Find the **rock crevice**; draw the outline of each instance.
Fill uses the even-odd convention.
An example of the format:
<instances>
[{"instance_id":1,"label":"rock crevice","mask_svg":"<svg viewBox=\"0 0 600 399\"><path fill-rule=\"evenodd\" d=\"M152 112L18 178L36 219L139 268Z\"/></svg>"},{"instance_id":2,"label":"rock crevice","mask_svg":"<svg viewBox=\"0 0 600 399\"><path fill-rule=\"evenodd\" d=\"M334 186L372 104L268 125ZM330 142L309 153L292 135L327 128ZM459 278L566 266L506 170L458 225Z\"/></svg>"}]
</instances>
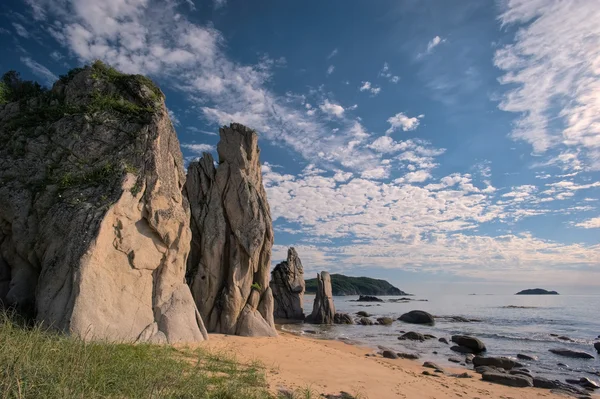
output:
<instances>
[{"instance_id":1,"label":"rock crevice","mask_svg":"<svg viewBox=\"0 0 600 399\"><path fill-rule=\"evenodd\" d=\"M301 320L305 319L303 308L304 290L305 292L304 270L300 259L295 249L292 247L288 249L287 260L277 264L271 273L271 281L270 285L273 293L275 304L274 315L275 319Z\"/></svg>"},{"instance_id":2,"label":"rock crevice","mask_svg":"<svg viewBox=\"0 0 600 399\"><path fill-rule=\"evenodd\" d=\"M187 266L187 279L199 311L206 324L208 331L249 336L276 336L273 314L274 305L273 296L269 283L269 274L273 236L271 215L262 181L257 133L241 124L232 124L220 129L220 141L217 148L220 161L217 168L211 154L205 153L200 160L189 165L184 195L190 201L191 213L192 244Z\"/></svg>"},{"instance_id":3,"label":"rock crevice","mask_svg":"<svg viewBox=\"0 0 600 399\"><path fill-rule=\"evenodd\" d=\"M151 81L141 76L124 75L99 62L74 72L58 81L50 91L41 91L38 95L0 106L0 139L11 144L0 148L0 302L5 306L13 307L49 326L84 338L116 341L187 342L204 340L207 335L184 278L190 239L189 206L181 191L185 179L179 143L165 107L163 94Z\"/></svg>"}]
</instances>

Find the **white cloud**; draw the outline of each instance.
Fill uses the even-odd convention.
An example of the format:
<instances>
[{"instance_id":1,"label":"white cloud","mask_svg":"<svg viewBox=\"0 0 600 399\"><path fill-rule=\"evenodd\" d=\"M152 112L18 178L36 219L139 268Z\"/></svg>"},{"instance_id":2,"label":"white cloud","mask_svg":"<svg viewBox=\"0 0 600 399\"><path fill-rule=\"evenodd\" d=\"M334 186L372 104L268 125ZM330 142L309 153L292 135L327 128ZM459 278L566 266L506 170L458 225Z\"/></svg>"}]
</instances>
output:
<instances>
[{"instance_id":1,"label":"white cloud","mask_svg":"<svg viewBox=\"0 0 600 399\"><path fill-rule=\"evenodd\" d=\"M336 48L328 55L327 59L330 59L338 54L338 49Z\"/></svg>"},{"instance_id":2,"label":"white cloud","mask_svg":"<svg viewBox=\"0 0 600 399\"><path fill-rule=\"evenodd\" d=\"M20 36L24 38L29 38L30 36L30 35L26 28L21 25L21 24L13 22L12 24L15 29L16 33Z\"/></svg>"},{"instance_id":3,"label":"white cloud","mask_svg":"<svg viewBox=\"0 0 600 399\"><path fill-rule=\"evenodd\" d=\"M201 156L204 152L214 152L215 150L215 146L207 144L206 144L181 143L181 147L188 150L193 153Z\"/></svg>"},{"instance_id":4,"label":"white cloud","mask_svg":"<svg viewBox=\"0 0 600 399\"><path fill-rule=\"evenodd\" d=\"M322 110L321 111L327 114L335 116L339 118L343 116L345 110L341 105L333 103L326 99L323 104L322 104L318 107Z\"/></svg>"},{"instance_id":5,"label":"white cloud","mask_svg":"<svg viewBox=\"0 0 600 399\"><path fill-rule=\"evenodd\" d=\"M504 12L500 18L503 24L519 27L514 43L506 45L496 51L493 63L505 73L499 82L510 86L500 104L500 109L521 115L512 134L513 139L529 142L537 154L554 149L572 155L575 148L579 153L578 157L563 158L562 162L584 161L584 167L600 170L600 99L597 94L600 90L600 23L600 9L596 0L581 0L574 2L566 2L559 0L512 0L505 2Z\"/></svg>"},{"instance_id":6,"label":"white cloud","mask_svg":"<svg viewBox=\"0 0 600 399\"><path fill-rule=\"evenodd\" d=\"M331 65L330 65L327 70L327 75L331 75L334 71L335 70L335 66Z\"/></svg>"},{"instance_id":7,"label":"white cloud","mask_svg":"<svg viewBox=\"0 0 600 399\"><path fill-rule=\"evenodd\" d=\"M359 105L355 104L351 106L346 108L348 110L354 110L358 108L358 106Z\"/></svg>"},{"instance_id":8,"label":"white cloud","mask_svg":"<svg viewBox=\"0 0 600 399\"><path fill-rule=\"evenodd\" d=\"M181 123L177 116L176 115L172 110L168 109L167 110L168 114L171 121L174 126L179 126Z\"/></svg>"},{"instance_id":9,"label":"white cloud","mask_svg":"<svg viewBox=\"0 0 600 399\"><path fill-rule=\"evenodd\" d=\"M218 133L212 131L202 130L197 128L193 126L187 126L186 129L195 133L199 133L212 136L218 136Z\"/></svg>"},{"instance_id":10,"label":"white cloud","mask_svg":"<svg viewBox=\"0 0 600 399\"><path fill-rule=\"evenodd\" d=\"M434 50L433 49L442 43L443 43L447 40L446 39L442 39L440 36L436 36L431 40L430 40L427 46L427 52L430 53Z\"/></svg>"},{"instance_id":11,"label":"white cloud","mask_svg":"<svg viewBox=\"0 0 600 399\"><path fill-rule=\"evenodd\" d=\"M399 77L395 75L394 75L390 72L390 68L389 63L385 62L378 76L388 79L390 82L394 83L398 83L399 79Z\"/></svg>"},{"instance_id":12,"label":"white cloud","mask_svg":"<svg viewBox=\"0 0 600 399\"><path fill-rule=\"evenodd\" d=\"M58 80L58 76L51 72L49 69L28 57L21 57L20 60L37 76L44 79L44 84L51 85Z\"/></svg>"},{"instance_id":13,"label":"white cloud","mask_svg":"<svg viewBox=\"0 0 600 399\"><path fill-rule=\"evenodd\" d=\"M399 77L397 76L392 76L390 79L391 82L394 83L398 83L399 79Z\"/></svg>"},{"instance_id":14,"label":"white cloud","mask_svg":"<svg viewBox=\"0 0 600 399\"><path fill-rule=\"evenodd\" d=\"M373 96L378 95L381 90L381 88L372 86L371 82L367 81L364 81L359 88L359 91L366 91L370 92Z\"/></svg>"},{"instance_id":15,"label":"white cloud","mask_svg":"<svg viewBox=\"0 0 600 399\"><path fill-rule=\"evenodd\" d=\"M382 179L389 177L389 169L384 166L380 166L370 169L366 170L362 172L361 177L364 179L373 179L377 180Z\"/></svg>"},{"instance_id":16,"label":"white cloud","mask_svg":"<svg viewBox=\"0 0 600 399\"><path fill-rule=\"evenodd\" d=\"M587 229L598 228L600 228L600 217L595 217L597 218L592 218L579 223L576 223L575 226Z\"/></svg>"},{"instance_id":17,"label":"white cloud","mask_svg":"<svg viewBox=\"0 0 600 399\"><path fill-rule=\"evenodd\" d=\"M416 117L409 117L401 112L387 119L388 123L392 126L386 131L386 134L390 134L400 128L404 131L410 131L415 130L419 125L421 120L425 115L420 115Z\"/></svg>"},{"instance_id":18,"label":"white cloud","mask_svg":"<svg viewBox=\"0 0 600 399\"><path fill-rule=\"evenodd\" d=\"M431 173L425 170L419 170L414 172L410 172L398 179L394 180L394 183L398 184L407 183L420 183L424 182L432 177Z\"/></svg>"},{"instance_id":19,"label":"white cloud","mask_svg":"<svg viewBox=\"0 0 600 399\"><path fill-rule=\"evenodd\" d=\"M221 8L225 6L227 2L227 0L213 0L214 2L214 8L217 9Z\"/></svg>"}]
</instances>

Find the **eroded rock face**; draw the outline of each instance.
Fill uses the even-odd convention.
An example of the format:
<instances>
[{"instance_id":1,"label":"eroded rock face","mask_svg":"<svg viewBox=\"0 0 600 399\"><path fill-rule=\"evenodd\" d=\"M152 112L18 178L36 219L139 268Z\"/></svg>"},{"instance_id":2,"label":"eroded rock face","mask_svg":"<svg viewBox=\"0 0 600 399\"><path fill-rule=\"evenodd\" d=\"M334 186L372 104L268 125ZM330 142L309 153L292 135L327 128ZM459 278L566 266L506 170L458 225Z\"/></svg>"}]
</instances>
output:
<instances>
[{"instance_id":1,"label":"eroded rock face","mask_svg":"<svg viewBox=\"0 0 600 399\"><path fill-rule=\"evenodd\" d=\"M304 320L303 302L305 287L304 273L301 261L295 249L292 247L288 249L287 260L277 264L271 273L271 281L270 285L273 292L275 306L274 313L274 318L279 319Z\"/></svg>"},{"instance_id":2,"label":"eroded rock face","mask_svg":"<svg viewBox=\"0 0 600 399\"><path fill-rule=\"evenodd\" d=\"M190 163L184 194L189 199L191 210L192 245L187 265L187 278L197 306L208 330L212 332L250 336L275 336L273 295L269 283L269 273L273 240L272 221L265 191L263 187L257 135L254 131L238 123L220 129L220 141L218 145L219 164L216 169L212 156L206 152L198 162Z\"/></svg>"},{"instance_id":3,"label":"eroded rock face","mask_svg":"<svg viewBox=\"0 0 600 399\"><path fill-rule=\"evenodd\" d=\"M13 307L49 326L84 338L117 341L147 341L161 343L191 342L205 339L207 335L189 289L185 283L185 263L190 246L189 207L181 192L185 179L179 143L167 113L162 93L147 78L120 74L98 62L56 83L51 91L23 101L0 105L0 139L9 145L0 147L0 303Z\"/></svg>"},{"instance_id":4,"label":"eroded rock face","mask_svg":"<svg viewBox=\"0 0 600 399\"><path fill-rule=\"evenodd\" d=\"M323 272L317 274L317 290L314 301L312 314L307 317L307 322L315 324L333 324L335 316L335 307L333 301L332 294L331 279L329 273L323 271Z\"/></svg>"}]
</instances>

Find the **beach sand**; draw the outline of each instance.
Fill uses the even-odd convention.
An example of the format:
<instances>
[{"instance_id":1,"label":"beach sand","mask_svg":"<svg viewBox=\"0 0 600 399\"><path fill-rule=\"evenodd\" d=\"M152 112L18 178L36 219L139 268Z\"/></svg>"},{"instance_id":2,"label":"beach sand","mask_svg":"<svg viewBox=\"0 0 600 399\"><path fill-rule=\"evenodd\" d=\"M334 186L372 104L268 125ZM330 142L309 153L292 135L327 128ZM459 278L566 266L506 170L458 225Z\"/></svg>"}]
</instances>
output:
<instances>
[{"instance_id":1,"label":"beach sand","mask_svg":"<svg viewBox=\"0 0 600 399\"><path fill-rule=\"evenodd\" d=\"M310 388L316 394L337 394L341 391L359 395L365 399L408 398L466 398L471 399L500 398L504 399L565 398L566 396L553 394L548 390L533 388L513 388L481 381L480 376L471 370L467 371L474 378L464 379L443 375L437 376L428 376L421 374L425 370L434 371L422 367L422 361L415 361L400 359L396 360L364 356L370 353L375 353L373 349L352 345L339 341L320 340L281 332L279 336L274 338L266 337L251 338L216 334L210 334L209 340L198 345L209 350L231 353L241 362L260 361L265 367L270 388L275 394L281 387L292 389ZM448 372L464 373L464 368L446 368Z\"/></svg>"}]
</instances>

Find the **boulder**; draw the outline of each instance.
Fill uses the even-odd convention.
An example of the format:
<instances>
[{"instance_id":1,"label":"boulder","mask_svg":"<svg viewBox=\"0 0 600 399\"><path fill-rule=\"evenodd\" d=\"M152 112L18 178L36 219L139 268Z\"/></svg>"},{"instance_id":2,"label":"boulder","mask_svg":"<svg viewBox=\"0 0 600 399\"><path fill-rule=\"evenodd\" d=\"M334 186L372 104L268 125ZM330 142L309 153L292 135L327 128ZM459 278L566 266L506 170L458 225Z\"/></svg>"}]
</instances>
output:
<instances>
[{"instance_id":1,"label":"boulder","mask_svg":"<svg viewBox=\"0 0 600 399\"><path fill-rule=\"evenodd\" d=\"M572 358L589 359L594 359L594 356L586 352L573 350L564 348L560 348L558 349L549 349L550 352L560 356Z\"/></svg>"},{"instance_id":2,"label":"boulder","mask_svg":"<svg viewBox=\"0 0 600 399\"><path fill-rule=\"evenodd\" d=\"M489 357L475 356L472 361L475 367L482 366L492 366L505 369L505 370L509 370L515 367L521 367L522 365L515 361L511 359L504 357Z\"/></svg>"},{"instance_id":3,"label":"boulder","mask_svg":"<svg viewBox=\"0 0 600 399\"><path fill-rule=\"evenodd\" d=\"M317 282L318 282L316 295L314 301L312 314L307 319L308 322L315 324L334 324L335 308L333 301L332 294L331 279L329 273L324 271L317 274Z\"/></svg>"},{"instance_id":4,"label":"boulder","mask_svg":"<svg viewBox=\"0 0 600 399\"><path fill-rule=\"evenodd\" d=\"M435 363L433 362L427 361L423 363L423 367L427 368L431 368L435 370L440 372L444 372L444 369Z\"/></svg>"},{"instance_id":5,"label":"boulder","mask_svg":"<svg viewBox=\"0 0 600 399\"><path fill-rule=\"evenodd\" d=\"M465 335L453 335L452 338L452 342L456 343L457 345L471 349L473 353L480 353L486 351L486 347L484 343L480 340L474 337L469 336Z\"/></svg>"},{"instance_id":6,"label":"boulder","mask_svg":"<svg viewBox=\"0 0 600 399\"><path fill-rule=\"evenodd\" d=\"M599 354L600 352L600 342L596 342L595 344L594 342L594 347Z\"/></svg>"},{"instance_id":7,"label":"boulder","mask_svg":"<svg viewBox=\"0 0 600 399\"><path fill-rule=\"evenodd\" d=\"M508 372L502 368L500 368L492 366L475 366L474 369L476 373L482 374L486 372L506 373Z\"/></svg>"},{"instance_id":8,"label":"boulder","mask_svg":"<svg viewBox=\"0 0 600 399\"><path fill-rule=\"evenodd\" d=\"M364 311L359 311L355 314L358 316L363 317L369 317L371 316L368 312Z\"/></svg>"},{"instance_id":9,"label":"boulder","mask_svg":"<svg viewBox=\"0 0 600 399\"><path fill-rule=\"evenodd\" d=\"M334 324L354 324L352 317L348 314L344 313L335 313L334 318Z\"/></svg>"},{"instance_id":10,"label":"boulder","mask_svg":"<svg viewBox=\"0 0 600 399\"><path fill-rule=\"evenodd\" d=\"M43 325L88 340L170 343L203 341L208 336L189 289L185 283L185 265L190 249L190 208L181 191L185 181L184 164L178 140L169 117L162 91L144 76L122 74L98 61L57 81L49 92L0 106L0 267L0 306L10 307Z\"/></svg>"},{"instance_id":11,"label":"boulder","mask_svg":"<svg viewBox=\"0 0 600 399\"><path fill-rule=\"evenodd\" d=\"M554 390L559 390L570 394L581 395L586 395L587 393L582 389L569 385L558 380L550 380L544 377L534 376L533 381L534 387L538 388Z\"/></svg>"},{"instance_id":12,"label":"boulder","mask_svg":"<svg viewBox=\"0 0 600 399\"><path fill-rule=\"evenodd\" d=\"M411 331L406 333L399 337L397 338L400 340L404 340L421 341L421 342L425 341L425 338L423 334Z\"/></svg>"},{"instance_id":13,"label":"boulder","mask_svg":"<svg viewBox=\"0 0 600 399\"><path fill-rule=\"evenodd\" d=\"M374 325L374 322L370 319L366 317L363 317L357 320L357 324L359 324L365 326L369 326Z\"/></svg>"},{"instance_id":14,"label":"boulder","mask_svg":"<svg viewBox=\"0 0 600 399\"><path fill-rule=\"evenodd\" d=\"M475 356L474 354L466 354L465 358L465 362L469 364L471 364Z\"/></svg>"},{"instance_id":15,"label":"boulder","mask_svg":"<svg viewBox=\"0 0 600 399\"><path fill-rule=\"evenodd\" d=\"M442 337L443 338L439 338L438 341L442 343L449 344L449 343L447 339Z\"/></svg>"},{"instance_id":16,"label":"boulder","mask_svg":"<svg viewBox=\"0 0 600 399\"><path fill-rule=\"evenodd\" d=\"M393 351L389 350L385 350L382 352L382 356L385 358L392 359L398 359L398 355Z\"/></svg>"},{"instance_id":17,"label":"boulder","mask_svg":"<svg viewBox=\"0 0 600 399\"><path fill-rule=\"evenodd\" d=\"M418 310L414 310L404 314L400 316L398 320L408 323L417 324L423 324L434 325L435 321L432 315L426 312Z\"/></svg>"},{"instance_id":18,"label":"boulder","mask_svg":"<svg viewBox=\"0 0 600 399\"><path fill-rule=\"evenodd\" d=\"M388 326L392 324L393 323L393 319L389 317L381 317L376 319L378 324L380 325L384 325Z\"/></svg>"},{"instance_id":19,"label":"boulder","mask_svg":"<svg viewBox=\"0 0 600 399\"><path fill-rule=\"evenodd\" d=\"M277 264L271 273L271 279L270 286L273 293L274 303L274 317L277 319L292 320L304 320L303 301L304 297L305 285L303 266L295 248L292 247L288 249L287 260Z\"/></svg>"},{"instance_id":20,"label":"boulder","mask_svg":"<svg viewBox=\"0 0 600 399\"><path fill-rule=\"evenodd\" d=\"M482 374L482 380L503 385L514 387L533 387L533 382L532 378L526 376L520 375L511 375L502 373L492 372L486 372Z\"/></svg>"},{"instance_id":21,"label":"boulder","mask_svg":"<svg viewBox=\"0 0 600 399\"><path fill-rule=\"evenodd\" d=\"M585 388L591 389L593 390L600 389L600 385L596 382L586 377L581 377L579 380L579 385L580 385Z\"/></svg>"},{"instance_id":22,"label":"boulder","mask_svg":"<svg viewBox=\"0 0 600 399\"><path fill-rule=\"evenodd\" d=\"M473 354L473 350L469 348L457 345L455 345L450 347L451 350L459 353L468 354Z\"/></svg>"},{"instance_id":23,"label":"boulder","mask_svg":"<svg viewBox=\"0 0 600 399\"><path fill-rule=\"evenodd\" d=\"M522 354L517 354L517 358L523 360L532 361L536 361L539 359L535 356L533 356Z\"/></svg>"},{"instance_id":24,"label":"boulder","mask_svg":"<svg viewBox=\"0 0 600 399\"><path fill-rule=\"evenodd\" d=\"M400 358L414 360L418 359L421 357L417 354L409 353L397 353L397 356Z\"/></svg>"},{"instance_id":25,"label":"boulder","mask_svg":"<svg viewBox=\"0 0 600 399\"><path fill-rule=\"evenodd\" d=\"M451 357L447 359L449 360L447 361L449 361L453 363L461 363L463 360L459 358L455 357Z\"/></svg>"},{"instance_id":26,"label":"boulder","mask_svg":"<svg viewBox=\"0 0 600 399\"><path fill-rule=\"evenodd\" d=\"M358 299L357 298L357 302L384 302L383 300L374 296L366 295L360 295Z\"/></svg>"},{"instance_id":27,"label":"boulder","mask_svg":"<svg viewBox=\"0 0 600 399\"><path fill-rule=\"evenodd\" d=\"M204 153L201 159L189 165L185 193L191 207L192 246L187 265L187 276L195 301L209 331L218 333L255 336L276 336L273 314L274 306L272 291L269 285L269 273L273 240L272 220L263 183L259 157L258 138L256 132L242 125L234 123L219 130L220 138L217 148L219 159L217 168L210 153Z\"/></svg>"}]
</instances>

